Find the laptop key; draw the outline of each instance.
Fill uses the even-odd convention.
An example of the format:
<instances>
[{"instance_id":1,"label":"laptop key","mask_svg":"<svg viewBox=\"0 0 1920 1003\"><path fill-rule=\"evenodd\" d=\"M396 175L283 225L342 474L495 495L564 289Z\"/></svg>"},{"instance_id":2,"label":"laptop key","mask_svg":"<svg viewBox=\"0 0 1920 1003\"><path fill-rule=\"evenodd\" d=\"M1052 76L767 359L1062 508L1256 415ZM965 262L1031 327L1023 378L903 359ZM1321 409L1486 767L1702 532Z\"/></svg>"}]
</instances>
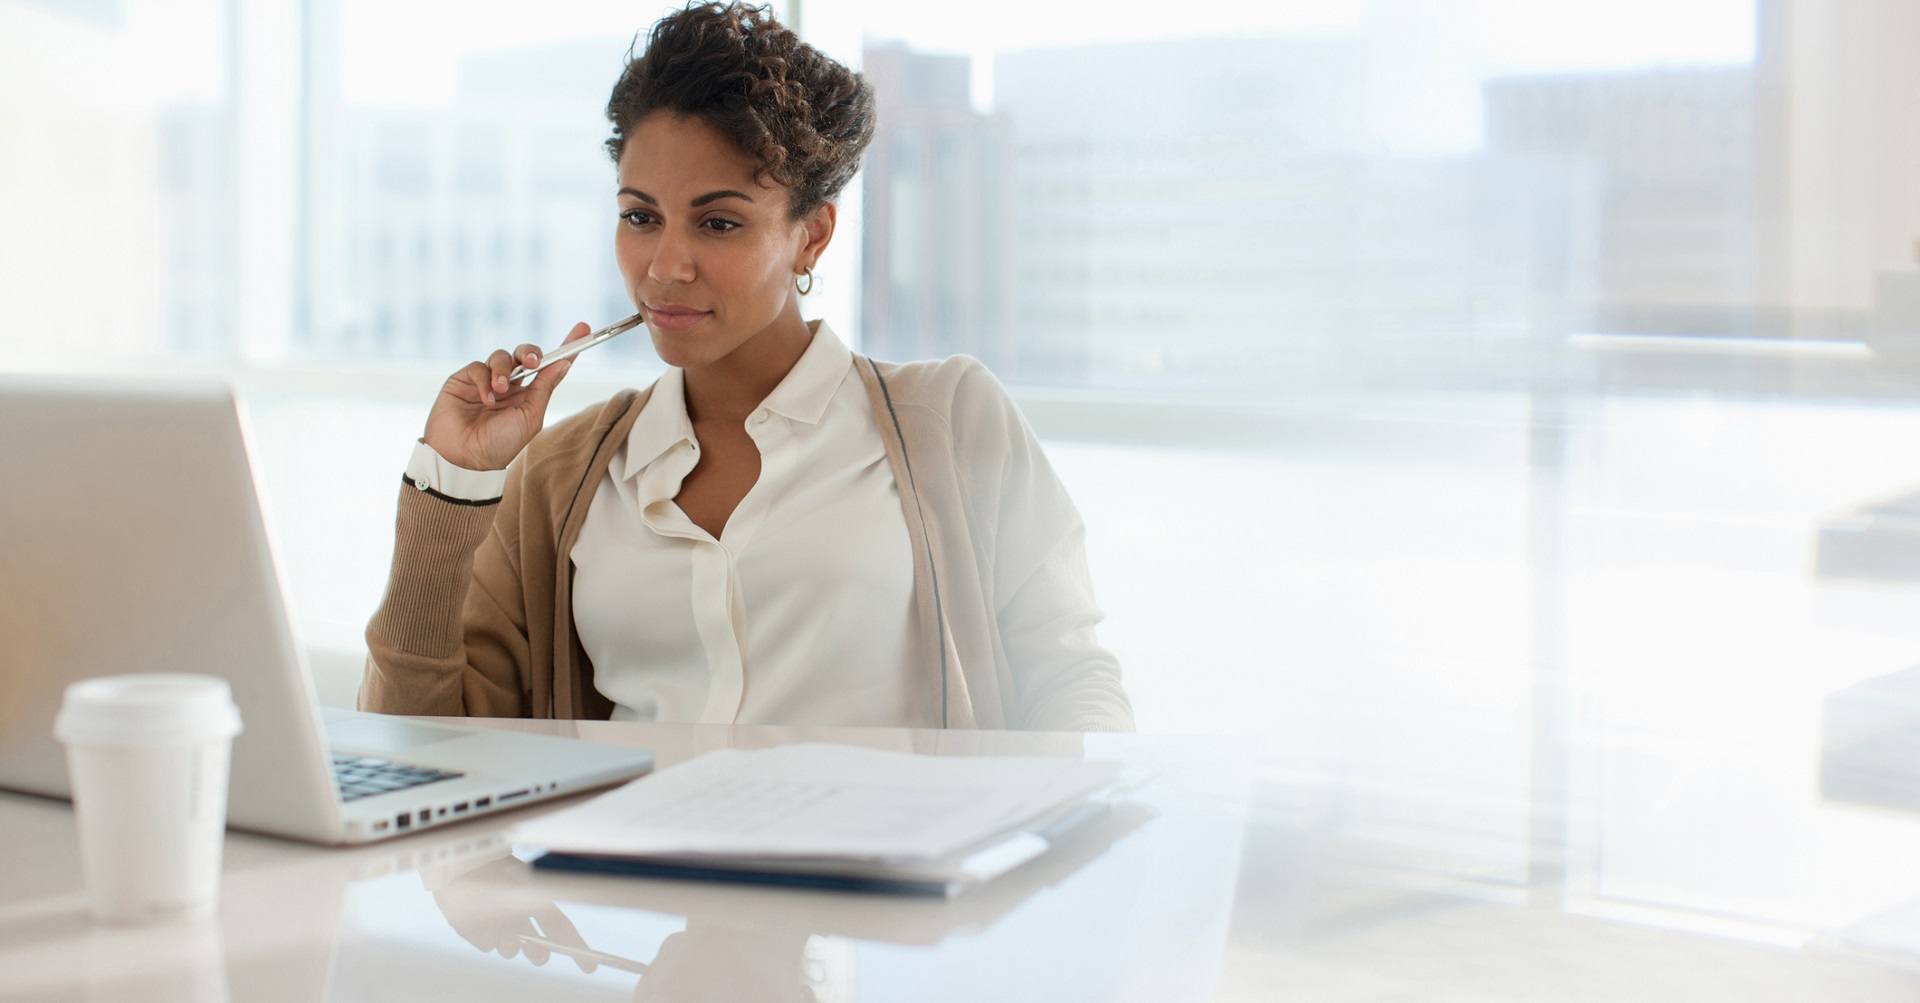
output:
<instances>
[{"instance_id":1,"label":"laptop key","mask_svg":"<svg viewBox=\"0 0 1920 1003\"><path fill-rule=\"evenodd\" d=\"M457 772L400 764L369 757L335 754L331 758L334 775L343 800L354 800L464 776Z\"/></svg>"}]
</instances>

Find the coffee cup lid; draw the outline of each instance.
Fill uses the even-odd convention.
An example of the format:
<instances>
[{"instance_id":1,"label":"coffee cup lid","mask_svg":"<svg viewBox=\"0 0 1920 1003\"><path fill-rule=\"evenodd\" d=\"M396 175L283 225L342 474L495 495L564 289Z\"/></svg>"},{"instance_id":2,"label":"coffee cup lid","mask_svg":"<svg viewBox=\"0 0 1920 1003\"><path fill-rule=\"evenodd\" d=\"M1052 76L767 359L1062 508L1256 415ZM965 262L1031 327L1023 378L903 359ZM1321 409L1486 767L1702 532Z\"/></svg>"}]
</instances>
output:
<instances>
[{"instance_id":1,"label":"coffee cup lid","mask_svg":"<svg viewBox=\"0 0 1920 1003\"><path fill-rule=\"evenodd\" d=\"M68 685L53 729L61 742L89 744L139 744L191 742L214 738L229 738L241 732L240 717L225 679L199 674L143 673L91 678Z\"/></svg>"}]
</instances>

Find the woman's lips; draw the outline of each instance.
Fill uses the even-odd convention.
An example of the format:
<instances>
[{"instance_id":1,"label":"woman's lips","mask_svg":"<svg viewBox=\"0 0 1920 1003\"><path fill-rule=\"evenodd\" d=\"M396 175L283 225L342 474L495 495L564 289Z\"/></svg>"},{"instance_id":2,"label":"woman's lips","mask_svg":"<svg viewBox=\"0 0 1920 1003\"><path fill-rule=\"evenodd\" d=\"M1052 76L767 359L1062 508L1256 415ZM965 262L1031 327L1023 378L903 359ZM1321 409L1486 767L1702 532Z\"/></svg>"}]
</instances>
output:
<instances>
[{"instance_id":1,"label":"woman's lips","mask_svg":"<svg viewBox=\"0 0 1920 1003\"><path fill-rule=\"evenodd\" d=\"M649 325L658 330L677 333L686 331L699 324L710 315L711 311L698 310L682 307L647 307L647 318Z\"/></svg>"}]
</instances>

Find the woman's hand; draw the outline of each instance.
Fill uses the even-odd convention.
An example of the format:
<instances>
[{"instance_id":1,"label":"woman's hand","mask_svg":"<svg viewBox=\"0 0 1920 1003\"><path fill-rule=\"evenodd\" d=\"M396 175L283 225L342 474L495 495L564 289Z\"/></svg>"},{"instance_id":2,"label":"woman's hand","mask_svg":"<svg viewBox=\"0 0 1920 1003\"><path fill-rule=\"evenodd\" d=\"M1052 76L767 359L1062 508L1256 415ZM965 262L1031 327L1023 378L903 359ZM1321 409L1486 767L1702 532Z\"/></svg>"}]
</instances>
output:
<instances>
[{"instance_id":1,"label":"woman's hand","mask_svg":"<svg viewBox=\"0 0 1920 1003\"><path fill-rule=\"evenodd\" d=\"M506 377L518 365L537 366L543 352L537 345L521 344L512 354L498 349L484 362L475 361L447 378L427 418L424 441L444 458L459 467L475 470L496 470L506 468L541 429L551 394L573 365L572 359L559 362L524 384L509 384ZM576 323L562 344L570 343L591 333L587 323Z\"/></svg>"}]
</instances>

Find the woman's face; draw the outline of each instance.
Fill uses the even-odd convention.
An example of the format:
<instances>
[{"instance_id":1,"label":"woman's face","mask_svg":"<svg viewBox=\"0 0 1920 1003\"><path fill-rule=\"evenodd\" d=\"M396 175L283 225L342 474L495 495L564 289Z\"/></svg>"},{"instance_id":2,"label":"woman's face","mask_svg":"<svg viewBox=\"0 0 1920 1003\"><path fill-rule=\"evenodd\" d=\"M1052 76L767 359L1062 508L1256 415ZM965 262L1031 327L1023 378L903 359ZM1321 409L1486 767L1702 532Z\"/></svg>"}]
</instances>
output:
<instances>
[{"instance_id":1,"label":"woman's face","mask_svg":"<svg viewBox=\"0 0 1920 1003\"><path fill-rule=\"evenodd\" d=\"M820 216L832 217L830 208L811 221L788 219L788 189L756 182L756 162L705 120L655 111L629 131L618 166L619 183L616 258L631 299L646 310L653 344L664 363L684 368L704 366L722 360L789 310L799 319L794 277L816 259L826 239L814 240Z\"/></svg>"}]
</instances>

